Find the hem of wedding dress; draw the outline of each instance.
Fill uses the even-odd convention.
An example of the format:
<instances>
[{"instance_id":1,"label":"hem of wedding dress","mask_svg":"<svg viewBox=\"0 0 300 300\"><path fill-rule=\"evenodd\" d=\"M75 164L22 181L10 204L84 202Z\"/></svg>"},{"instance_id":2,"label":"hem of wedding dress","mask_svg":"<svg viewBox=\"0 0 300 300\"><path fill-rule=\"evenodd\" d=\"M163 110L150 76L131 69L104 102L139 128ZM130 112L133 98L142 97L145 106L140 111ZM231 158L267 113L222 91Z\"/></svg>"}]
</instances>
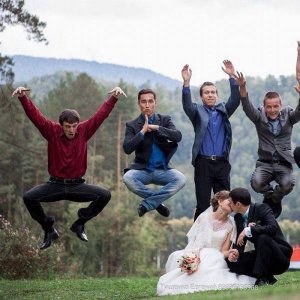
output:
<instances>
[{"instance_id":1,"label":"hem of wedding dress","mask_svg":"<svg viewBox=\"0 0 300 300\"><path fill-rule=\"evenodd\" d=\"M217 284L212 286L208 286L204 285L202 289L199 285L195 284L189 284L189 290L184 290L184 287L179 285L169 285L171 286L166 289L171 290L169 291L164 290L164 291L157 292L157 296L177 295L182 294L187 294L199 292L212 291L222 290L243 289L251 289L255 288L254 284L245 284L241 286L241 284ZM190 286L192 285L193 287Z\"/></svg>"}]
</instances>

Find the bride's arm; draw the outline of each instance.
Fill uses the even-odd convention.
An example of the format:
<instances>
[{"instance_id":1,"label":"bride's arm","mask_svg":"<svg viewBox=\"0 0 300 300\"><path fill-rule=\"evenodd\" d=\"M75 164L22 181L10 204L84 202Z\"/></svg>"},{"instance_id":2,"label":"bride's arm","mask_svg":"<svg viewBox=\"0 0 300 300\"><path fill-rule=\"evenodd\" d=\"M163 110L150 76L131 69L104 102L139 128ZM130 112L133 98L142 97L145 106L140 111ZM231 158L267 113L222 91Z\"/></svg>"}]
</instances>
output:
<instances>
[{"instance_id":1,"label":"bride's arm","mask_svg":"<svg viewBox=\"0 0 300 300\"><path fill-rule=\"evenodd\" d=\"M232 229L227 235L226 239L223 244L221 248L221 252L223 253L224 257L224 258L228 258L230 251L229 252L231 245L231 239Z\"/></svg>"}]
</instances>

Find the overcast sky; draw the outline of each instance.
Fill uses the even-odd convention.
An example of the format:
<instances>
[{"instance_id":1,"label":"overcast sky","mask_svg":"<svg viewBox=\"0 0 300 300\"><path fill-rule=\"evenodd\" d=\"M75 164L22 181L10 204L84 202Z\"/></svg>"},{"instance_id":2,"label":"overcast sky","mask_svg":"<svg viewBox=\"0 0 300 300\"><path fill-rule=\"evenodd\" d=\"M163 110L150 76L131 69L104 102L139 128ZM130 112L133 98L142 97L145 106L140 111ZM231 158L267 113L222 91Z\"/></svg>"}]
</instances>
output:
<instances>
[{"instance_id":1,"label":"overcast sky","mask_svg":"<svg viewBox=\"0 0 300 300\"><path fill-rule=\"evenodd\" d=\"M205 80L214 81L226 77L221 68L223 59L231 59L237 70L243 71L245 75L259 76L264 77L269 74L277 76L295 74L297 40L300 40L300 0L294 0L103 0L25 0L25 6L28 11L39 16L41 20L48 24L44 32L49 42L49 46L27 40L25 31L20 27L9 28L0 34L0 53L5 54L19 54L44 57L65 58L74 58L139 67L147 68L175 79L181 80L181 68L185 63L189 63L193 71L192 85L198 85Z\"/></svg>"}]
</instances>

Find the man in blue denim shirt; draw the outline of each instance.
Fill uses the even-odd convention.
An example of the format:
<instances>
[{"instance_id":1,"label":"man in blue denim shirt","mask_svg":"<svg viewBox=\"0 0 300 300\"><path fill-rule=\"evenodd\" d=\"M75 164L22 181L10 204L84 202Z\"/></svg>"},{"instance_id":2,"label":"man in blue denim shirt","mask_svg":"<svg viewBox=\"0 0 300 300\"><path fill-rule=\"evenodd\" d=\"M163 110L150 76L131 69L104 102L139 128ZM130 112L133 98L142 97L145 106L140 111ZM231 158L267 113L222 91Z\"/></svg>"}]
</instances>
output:
<instances>
[{"instance_id":1,"label":"man in blue denim shirt","mask_svg":"<svg viewBox=\"0 0 300 300\"><path fill-rule=\"evenodd\" d=\"M168 115L163 115L155 113L156 105L156 95L154 91L150 89L142 89L138 95L138 103L141 113L137 118L126 123L126 128L125 137L123 145L124 153L129 154L135 151L135 157L134 161L125 172L123 179L125 184L129 190L143 198L138 208L138 213L140 217L151 210L155 210L164 217L168 217L170 213L168 208L162 204L166 200L175 194L185 185L186 179L184 175L170 166L170 159L176 151L178 144L181 140L181 132L175 126ZM163 186L158 189L152 189L147 185L152 184Z\"/></svg>"},{"instance_id":2,"label":"man in blue denim shirt","mask_svg":"<svg viewBox=\"0 0 300 300\"><path fill-rule=\"evenodd\" d=\"M231 94L227 102L216 103L218 99L218 93L214 84L210 82L204 82L200 88L200 94L203 104L192 102L190 88L190 80L193 73L187 64L182 68L183 87L182 98L183 108L193 125L195 133L195 138L192 150L192 163L195 169L194 177L197 205L194 219L196 219L200 213L207 209L210 203L211 192L215 193L221 190L230 190L230 174L231 166L229 162L229 154L232 142L232 133L229 118L237 108L240 102L239 87L234 79L235 71L233 64L229 61L225 60L222 69L230 78L230 84Z\"/></svg>"}]
</instances>

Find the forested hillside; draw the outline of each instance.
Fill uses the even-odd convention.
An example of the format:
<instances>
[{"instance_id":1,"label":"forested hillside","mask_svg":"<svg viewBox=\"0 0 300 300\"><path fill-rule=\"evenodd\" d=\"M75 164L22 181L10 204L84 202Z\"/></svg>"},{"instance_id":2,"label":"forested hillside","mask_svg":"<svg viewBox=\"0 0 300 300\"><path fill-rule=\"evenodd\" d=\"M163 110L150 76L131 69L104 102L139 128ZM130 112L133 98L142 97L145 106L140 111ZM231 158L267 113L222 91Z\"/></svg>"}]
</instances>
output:
<instances>
[{"instance_id":1,"label":"forested hillside","mask_svg":"<svg viewBox=\"0 0 300 300\"><path fill-rule=\"evenodd\" d=\"M132 158L125 155L121 148L125 130L125 122L136 117L139 113L137 105L137 93L140 88L148 87L147 81L137 86L122 81L110 83L95 79L85 73L68 73L64 72L33 79L25 84L32 89L31 97L48 118L57 120L59 113L65 108L74 108L80 112L82 120L94 113L107 96L107 92L117 84L128 94L128 99L120 99L112 113L89 142L87 182L108 187L112 192L112 199L104 211L87 225L89 240L87 244L80 242L68 229L76 217L77 209L85 204L76 204L65 201L44 204L46 212L56 216L56 226L61 234L56 251L58 268L61 272L75 274L81 273L105 275L109 276L119 274L152 274L161 270L169 253L185 245L185 235L192 222L191 218L195 204L193 177L193 168L191 164L191 149L194 138L194 133L190 122L181 107L181 87L170 90L161 85L154 86L158 97L158 111L172 115L175 124L182 131L183 139L173 160L173 165L188 176L188 184L165 204L171 208L171 218L166 219L153 212L139 219L136 209L140 200L126 189L122 181L122 171ZM22 201L23 193L35 185L47 180L47 146L40 134L27 118L18 100L10 97L13 87L4 85L1 89L0 116L0 212L16 230L27 226L34 237L34 242L37 246L42 238L42 233L37 223L31 219ZM262 197L251 190L249 180L255 166L257 147L257 139L255 129L240 107L231 119L233 131L233 144L230 158L232 166L232 187L244 186L250 189L254 201L261 201ZM277 90L283 98L284 104L296 107L299 100L293 89L295 82L294 76L275 78L269 75L266 79L254 78L247 78L248 91L252 100L256 105L261 105L263 96L267 90ZM280 219L289 219L293 221L300 219L299 181L300 175L297 165L295 167L296 185L293 192L283 200L284 208ZM229 97L229 83L225 79L216 83L221 101ZM295 126L293 136L293 146L300 145L300 124ZM289 232L292 241L297 243L299 229ZM193 88L194 100L199 101L198 88ZM285 221L286 229L297 228L289 221Z\"/></svg>"},{"instance_id":2,"label":"forested hillside","mask_svg":"<svg viewBox=\"0 0 300 300\"><path fill-rule=\"evenodd\" d=\"M146 82L154 86L159 83L169 89L173 89L179 86L180 82L148 69L131 67L106 63L101 63L94 61L88 61L77 59L60 59L36 57L17 55L13 56L14 64L13 70L15 73L15 81L17 82L30 80L34 77L40 77L53 74L57 72L65 71L77 73L85 72L96 79L104 80L110 82L118 82L121 78L128 83L138 86Z\"/></svg>"}]
</instances>

